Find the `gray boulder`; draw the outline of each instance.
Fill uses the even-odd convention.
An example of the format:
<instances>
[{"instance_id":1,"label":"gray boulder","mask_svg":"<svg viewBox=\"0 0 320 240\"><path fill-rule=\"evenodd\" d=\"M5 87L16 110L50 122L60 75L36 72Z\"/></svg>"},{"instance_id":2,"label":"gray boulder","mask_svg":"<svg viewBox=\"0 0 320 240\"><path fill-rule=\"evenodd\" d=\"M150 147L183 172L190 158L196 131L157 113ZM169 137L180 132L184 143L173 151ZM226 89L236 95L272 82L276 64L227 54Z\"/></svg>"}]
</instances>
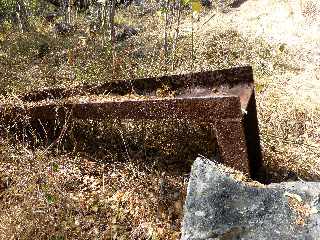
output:
<instances>
[{"instance_id":1,"label":"gray boulder","mask_svg":"<svg viewBox=\"0 0 320 240\"><path fill-rule=\"evenodd\" d=\"M73 31L73 26L67 23L62 22L58 22L60 23L55 24L54 29L53 28L54 33L62 35L65 35Z\"/></svg>"},{"instance_id":2,"label":"gray boulder","mask_svg":"<svg viewBox=\"0 0 320 240\"><path fill-rule=\"evenodd\" d=\"M204 158L197 158L192 167L184 213L184 217L182 229L182 240L193 239L202 240L206 239L233 240L239 239L246 240L266 240L279 239L283 240L306 239L320 239L320 183L310 182L289 182L276 184L264 185L249 180L242 174L222 165L214 163Z\"/></svg>"},{"instance_id":3,"label":"gray boulder","mask_svg":"<svg viewBox=\"0 0 320 240\"><path fill-rule=\"evenodd\" d=\"M124 25L121 30L120 29L116 35L116 40L119 41L124 41L128 39L133 36L138 34L138 30L132 27Z\"/></svg>"}]
</instances>

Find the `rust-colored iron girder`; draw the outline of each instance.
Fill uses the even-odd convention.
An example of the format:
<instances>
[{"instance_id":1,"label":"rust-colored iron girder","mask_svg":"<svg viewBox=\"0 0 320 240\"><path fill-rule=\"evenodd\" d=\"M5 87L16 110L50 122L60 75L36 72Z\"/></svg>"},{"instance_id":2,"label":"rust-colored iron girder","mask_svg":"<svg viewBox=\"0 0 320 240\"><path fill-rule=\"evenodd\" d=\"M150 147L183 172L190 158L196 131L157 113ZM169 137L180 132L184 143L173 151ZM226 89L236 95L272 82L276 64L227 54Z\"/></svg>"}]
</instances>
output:
<instances>
[{"instance_id":1,"label":"rust-colored iron girder","mask_svg":"<svg viewBox=\"0 0 320 240\"><path fill-rule=\"evenodd\" d=\"M46 99L63 99L71 96L80 95L100 94L117 95L125 95L133 92L139 95L155 95L156 90L165 86L169 87L171 91L175 91L179 96L193 96L226 95L228 94L228 89L230 94L238 95L242 88L253 83L252 67L241 67L239 68L235 68L222 70L197 73L192 73L181 75L175 75L140 79L126 80L121 80L109 82L99 85L91 85L89 84L76 87L71 89L67 88L54 88L44 89L40 91L33 91L19 97L21 100L27 102L34 102ZM191 95L189 89L194 90Z\"/></svg>"},{"instance_id":2,"label":"rust-colored iron girder","mask_svg":"<svg viewBox=\"0 0 320 240\"><path fill-rule=\"evenodd\" d=\"M220 158L223 163L251 175L254 179L261 165L261 153L253 83L253 76L251 66L232 69L156 78L141 79L108 83L98 86L83 86L72 90L58 89L52 89L29 93L20 98L26 102L53 99L59 101L43 102L38 102L32 105L28 104L22 107L14 107L6 111L1 111L3 123L9 123L20 116L26 116L31 120L50 120L69 117L80 119L151 119L155 120L168 118L177 119L191 119L195 121L211 123L215 129L220 154ZM67 101L68 96L77 95L108 94L106 99L90 100L85 103ZM172 95L164 98L157 97L157 91L165 86ZM142 98L107 98L111 96L122 96L128 94L143 96Z\"/></svg>"}]
</instances>

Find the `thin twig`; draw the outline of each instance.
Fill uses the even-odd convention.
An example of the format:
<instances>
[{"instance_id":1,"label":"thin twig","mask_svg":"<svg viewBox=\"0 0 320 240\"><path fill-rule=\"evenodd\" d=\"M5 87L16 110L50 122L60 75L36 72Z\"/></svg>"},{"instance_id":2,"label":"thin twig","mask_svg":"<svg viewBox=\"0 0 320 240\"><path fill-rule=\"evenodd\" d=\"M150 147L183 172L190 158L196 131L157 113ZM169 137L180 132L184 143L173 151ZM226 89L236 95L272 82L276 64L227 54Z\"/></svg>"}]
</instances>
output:
<instances>
[{"instance_id":1,"label":"thin twig","mask_svg":"<svg viewBox=\"0 0 320 240\"><path fill-rule=\"evenodd\" d=\"M105 193L105 177L104 173L105 169L105 165L103 162L103 168L102 172L103 170L102 175L102 192Z\"/></svg>"},{"instance_id":2,"label":"thin twig","mask_svg":"<svg viewBox=\"0 0 320 240\"><path fill-rule=\"evenodd\" d=\"M174 70L175 66L176 49L177 47L179 35L180 24L181 12L181 1L179 0L178 10L177 17L177 25L175 31L175 38L173 43L172 52L173 53L172 60L172 71Z\"/></svg>"},{"instance_id":3,"label":"thin twig","mask_svg":"<svg viewBox=\"0 0 320 240\"><path fill-rule=\"evenodd\" d=\"M194 67L194 19L193 12L191 18L192 33L191 34L192 46L191 59L192 57L191 62L191 70L193 73Z\"/></svg>"},{"instance_id":4,"label":"thin twig","mask_svg":"<svg viewBox=\"0 0 320 240\"><path fill-rule=\"evenodd\" d=\"M117 127L117 128L120 133L120 135L122 139L124 145L128 160L131 161L131 160L128 150L126 142L123 136L123 133L121 129L119 128L121 127Z\"/></svg>"},{"instance_id":5,"label":"thin twig","mask_svg":"<svg viewBox=\"0 0 320 240\"><path fill-rule=\"evenodd\" d=\"M115 70L115 26L114 22L115 14L115 1L117 0L110 0L109 13L109 20L110 36L111 48L112 66L112 72L114 76Z\"/></svg>"},{"instance_id":6,"label":"thin twig","mask_svg":"<svg viewBox=\"0 0 320 240\"><path fill-rule=\"evenodd\" d=\"M210 18L206 20L202 25L202 27L210 21L216 14L217 13L214 13L209 17Z\"/></svg>"},{"instance_id":7,"label":"thin twig","mask_svg":"<svg viewBox=\"0 0 320 240\"><path fill-rule=\"evenodd\" d=\"M60 142L64 136L68 127L69 120L72 114L72 110L71 109L66 119L65 118L65 122L58 138L51 143L44 151L44 153L48 152L49 150L57 144L60 144Z\"/></svg>"},{"instance_id":8,"label":"thin twig","mask_svg":"<svg viewBox=\"0 0 320 240\"><path fill-rule=\"evenodd\" d=\"M46 142L47 144L48 142L48 135L46 130L42 123L42 122L39 118L38 121L40 124L45 134Z\"/></svg>"},{"instance_id":9,"label":"thin twig","mask_svg":"<svg viewBox=\"0 0 320 240\"><path fill-rule=\"evenodd\" d=\"M165 71L167 74L168 56L168 36L169 14L169 0L166 1L165 13L165 17L164 40L163 46L164 48L165 66Z\"/></svg>"}]
</instances>

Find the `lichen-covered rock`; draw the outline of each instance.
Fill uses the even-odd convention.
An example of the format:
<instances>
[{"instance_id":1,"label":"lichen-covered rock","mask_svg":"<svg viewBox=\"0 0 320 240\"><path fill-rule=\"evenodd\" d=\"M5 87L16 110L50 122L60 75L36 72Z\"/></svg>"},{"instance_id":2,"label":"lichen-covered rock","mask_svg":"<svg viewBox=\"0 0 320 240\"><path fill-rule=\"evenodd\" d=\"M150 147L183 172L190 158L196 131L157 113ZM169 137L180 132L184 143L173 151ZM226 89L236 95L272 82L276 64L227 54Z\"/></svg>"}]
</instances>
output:
<instances>
[{"instance_id":1,"label":"lichen-covered rock","mask_svg":"<svg viewBox=\"0 0 320 240\"><path fill-rule=\"evenodd\" d=\"M202 158L197 158L192 168L188 189L188 193L185 206L185 212L182 230L182 240L196 239L198 240L207 239L234 240L238 239L247 240L264 240L279 239L283 240L306 239L320 239L320 183L310 182L292 182L273 184L267 186L254 182L249 181L242 174L231 169Z\"/></svg>"}]
</instances>

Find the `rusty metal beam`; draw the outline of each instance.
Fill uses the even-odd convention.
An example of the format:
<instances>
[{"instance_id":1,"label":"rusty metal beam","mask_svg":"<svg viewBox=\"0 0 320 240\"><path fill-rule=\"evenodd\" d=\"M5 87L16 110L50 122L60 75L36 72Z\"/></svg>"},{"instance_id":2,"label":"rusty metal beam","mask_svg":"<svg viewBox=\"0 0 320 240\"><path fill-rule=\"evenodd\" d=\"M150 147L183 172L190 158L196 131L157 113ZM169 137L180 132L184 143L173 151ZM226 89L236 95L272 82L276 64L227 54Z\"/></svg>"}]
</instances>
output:
<instances>
[{"instance_id":1,"label":"rusty metal beam","mask_svg":"<svg viewBox=\"0 0 320 240\"><path fill-rule=\"evenodd\" d=\"M28 116L30 120L39 119L51 120L57 117L63 118L70 112L72 113L72 117L80 119L95 119L100 120L106 118L112 119L116 118L133 119L161 119L165 118L180 119L189 119L209 122L224 119L241 119L242 115L239 97L233 96L229 97L190 98L170 99L144 100L109 101L92 103L78 103L72 104L68 103L59 105L55 104L48 104L26 108L15 108L11 109L10 117L21 115Z\"/></svg>"},{"instance_id":2,"label":"rusty metal beam","mask_svg":"<svg viewBox=\"0 0 320 240\"><path fill-rule=\"evenodd\" d=\"M262 165L258 125L256 111L252 69L249 67L226 70L157 78L140 79L129 81L122 81L96 86L87 86L83 89L63 90L59 89L51 90L50 95L46 95L48 92L34 92L22 97L26 102L46 99L60 99L59 103L38 103L34 106L15 107L5 113L1 111L3 122L9 124L12 119L27 116L30 121L39 119L43 120L64 119L68 115L73 118L80 119L143 119L190 119L194 121L206 122L211 124L215 130L219 148L221 161L225 164L248 174L255 178L255 173ZM134 99L114 100L106 98L98 101L90 101L86 103L70 103L70 101L61 101L61 99L80 92L87 94L108 93L108 96L129 94L133 92L145 97L140 99ZM157 89L162 88L165 84L171 91L175 93L175 97L167 98L157 98L156 93Z\"/></svg>"},{"instance_id":3,"label":"rusty metal beam","mask_svg":"<svg viewBox=\"0 0 320 240\"><path fill-rule=\"evenodd\" d=\"M140 95L154 95L157 89L161 88L164 84L174 91L182 91L182 92L195 87L218 91L217 93L226 86L226 88L233 88L240 85L244 87L253 83L253 79L252 68L249 66L235 68L215 71L210 71L198 73L193 73L178 75L156 77L140 79L126 80L120 80L109 82L99 85L92 85L88 84L72 88L52 88L29 92L20 96L20 100L28 102L39 101L46 99L61 99L76 95L93 94L106 94L125 95L134 92Z\"/></svg>"}]
</instances>

